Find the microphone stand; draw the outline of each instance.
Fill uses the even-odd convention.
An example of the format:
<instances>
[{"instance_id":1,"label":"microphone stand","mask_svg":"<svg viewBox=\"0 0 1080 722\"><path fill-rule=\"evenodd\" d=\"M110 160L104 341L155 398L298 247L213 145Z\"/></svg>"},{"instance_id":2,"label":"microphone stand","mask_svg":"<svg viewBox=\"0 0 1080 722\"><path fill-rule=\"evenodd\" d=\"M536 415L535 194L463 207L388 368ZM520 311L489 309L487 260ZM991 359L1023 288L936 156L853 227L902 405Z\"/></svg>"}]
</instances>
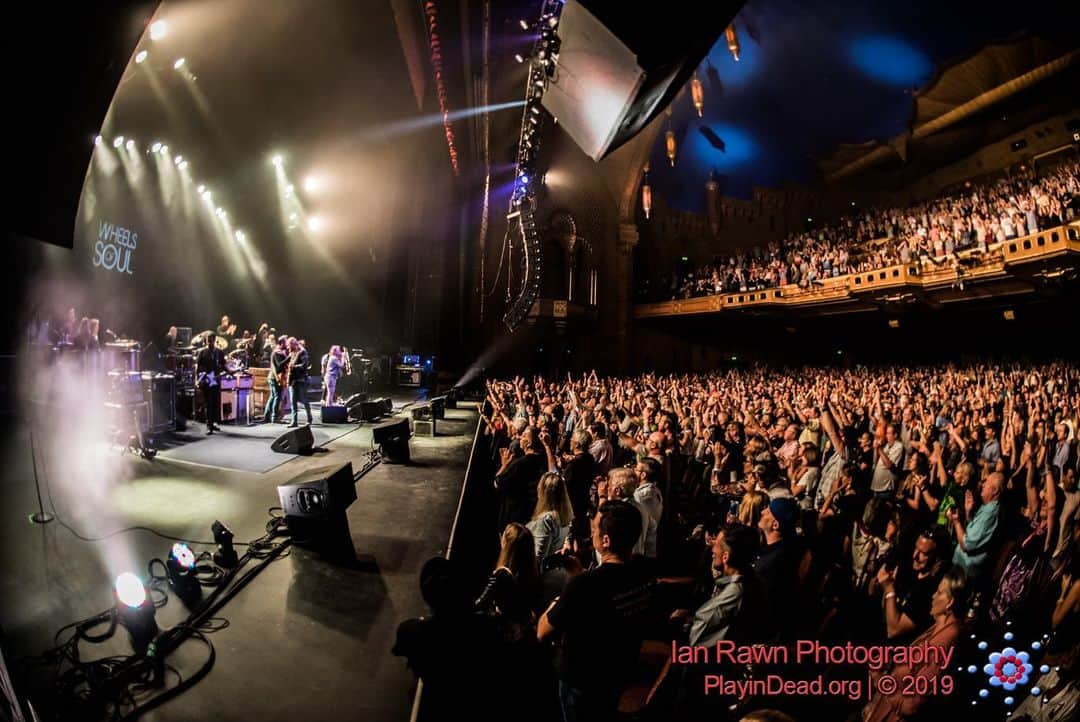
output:
<instances>
[{"instance_id":1,"label":"microphone stand","mask_svg":"<svg viewBox=\"0 0 1080 722\"><path fill-rule=\"evenodd\" d=\"M38 505L39 509L28 517L31 521L38 524L45 524L54 520L54 515L44 510L40 484L36 460L36 450L34 440L34 424L31 420L30 433L30 447L32 458L32 464Z\"/></svg>"}]
</instances>

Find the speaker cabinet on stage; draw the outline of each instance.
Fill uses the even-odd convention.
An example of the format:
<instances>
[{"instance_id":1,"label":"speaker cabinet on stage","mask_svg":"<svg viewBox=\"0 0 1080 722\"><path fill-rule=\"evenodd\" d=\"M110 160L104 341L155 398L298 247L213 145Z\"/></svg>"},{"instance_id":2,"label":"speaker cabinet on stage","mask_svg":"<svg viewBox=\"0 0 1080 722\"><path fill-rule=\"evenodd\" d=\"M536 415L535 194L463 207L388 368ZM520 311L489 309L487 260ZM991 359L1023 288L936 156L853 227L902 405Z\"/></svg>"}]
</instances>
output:
<instances>
[{"instance_id":1,"label":"speaker cabinet on stage","mask_svg":"<svg viewBox=\"0 0 1080 722\"><path fill-rule=\"evenodd\" d=\"M302 454L306 455L312 453L314 446L314 438L310 426L305 425L287 431L272 443L271 449L279 453Z\"/></svg>"},{"instance_id":2,"label":"speaker cabinet on stage","mask_svg":"<svg viewBox=\"0 0 1080 722\"><path fill-rule=\"evenodd\" d=\"M434 437L436 434L436 420L432 418L430 419L414 419L413 424L413 431L416 436Z\"/></svg>"},{"instance_id":3,"label":"speaker cabinet on stage","mask_svg":"<svg viewBox=\"0 0 1080 722\"><path fill-rule=\"evenodd\" d=\"M344 405L350 409L368 400L368 393L355 393L347 398Z\"/></svg>"},{"instance_id":4,"label":"speaker cabinet on stage","mask_svg":"<svg viewBox=\"0 0 1080 722\"><path fill-rule=\"evenodd\" d=\"M350 418L361 421L372 421L377 419L384 415L384 407L377 402L371 401L363 401L348 408L348 414Z\"/></svg>"},{"instance_id":5,"label":"speaker cabinet on stage","mask_svg":"<svg viewBox=\"0 0 1080 722\"><path fill-rule=\"evenodd\" d=\"M409 442L410 436L409 419L401 418L379 424L372 429L374 443L378 445L384 460L390 463L407 463L411 460Z\"/></svg>"},{"instance_id":6,"label":"speaker cabinet on stage","mask_svg":"<svg viewBox=\"0 0 1080 722\"><path fill-rule=\"evenodd\" d=\"M432 411L432 415L434 419L445 419L445 410L447 407L447 398L444 396L438 396L430 399L430 404Z\"/></svg>"},{"instance_id":7,"label":"speaker cabinet on stage","mask_svg":"<svg viewBox=\"0 0 1080 722\"><path fill-rule=\"evenodd\" d=\"M351 462L343 465L323 467L304 472L278 488L279 499L293 543L314 548L329 557L354 558L355 554L348 525L346 510L357 498Z\"/></svg>"},{"instance_id":8,"label":"speaker cabinet on stage","mask_svg":"<svg viewBox=\"0 0 1080 722\"><path fill-rule=\"evenodd\" d=\"M321 419L323 423L343 424L348 422L348 410L346 406L341 406L332 405L328 406L323 406L321 410Z\"/></svg>"}]
</instances>

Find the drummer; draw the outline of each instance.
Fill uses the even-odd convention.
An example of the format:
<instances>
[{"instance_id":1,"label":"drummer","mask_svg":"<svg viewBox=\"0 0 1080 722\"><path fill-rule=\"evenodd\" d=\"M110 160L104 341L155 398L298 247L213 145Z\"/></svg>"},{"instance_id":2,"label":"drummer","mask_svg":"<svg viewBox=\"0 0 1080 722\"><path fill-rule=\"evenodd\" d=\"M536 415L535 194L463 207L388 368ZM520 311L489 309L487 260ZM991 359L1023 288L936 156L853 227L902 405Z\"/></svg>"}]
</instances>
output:
<instances>
[{"instance_id":1,"label":"drummer","mask_svg":"<svg viewBox=\"0 0 1080 722\"><path fill-rule=\"evenodd\" d=\"M163 340L162 347L165 351L170 353L175 351L177 345L178 331L178 327L174 326L170 326L168 331Z\"/></svg>"}]
</instances>

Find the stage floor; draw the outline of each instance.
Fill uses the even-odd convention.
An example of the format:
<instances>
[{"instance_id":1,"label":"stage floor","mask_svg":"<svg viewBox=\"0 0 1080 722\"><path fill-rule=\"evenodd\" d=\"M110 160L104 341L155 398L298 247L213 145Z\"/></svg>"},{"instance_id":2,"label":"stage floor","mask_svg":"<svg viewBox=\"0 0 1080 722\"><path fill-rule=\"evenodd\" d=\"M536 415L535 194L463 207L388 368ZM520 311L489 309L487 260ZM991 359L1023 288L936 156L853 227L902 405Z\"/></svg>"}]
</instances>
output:
<instances>
[{"instance_id":1,"label":"stage floor","mask_svg":"<svg viewBox=\"0 0 1080 722\"><path fill-rule=\"evenodd\" d=\"M211 673L193 688L143 718L149 720L342 720L408 720L415 688L413 675L391 651L399 621L427 612L418 590L418 572L425 560L445 550L459 497L477 419L474 409L448 410L435 438L414 437L411 465L380 464L356 483L357 499L347 513L358 562L354 567L335 566L307 550L295 548L289 556L271 564L221 610L231 626L211 636L218 657ZM184 538L210 540L210 524L218 518L232 528L238 541L261 536L269 507L278 505L276 486L309 469L349 461L359 470L372 446L370 425L363 425L323 445L327 451L307 457L287 457L264 474L158 459L147 461L112 449L101 452L93 482L73 482L46 467L50 482L43 492L66 522L85 536L100 536L124 527L141 525ZM0 514L0 558L5 566L0 585L0 624L13 656L36 654L52 644L53 633L62 626L112 606L112 581L120 571L132 570L144 577L147 560L166 556L171 543L142 531L127 532L100 542L83 542L59 524L33 525L26 517L36 506L28 433L16 423L5 436L2 510ZM190 675L205 658L205 649L193 641L169 660ZM157 615L161 627L179 622L186 612L174 596ZM224 437L214 443L236 443L238 455L254 440Z\"/></svg>"}]
</instances>

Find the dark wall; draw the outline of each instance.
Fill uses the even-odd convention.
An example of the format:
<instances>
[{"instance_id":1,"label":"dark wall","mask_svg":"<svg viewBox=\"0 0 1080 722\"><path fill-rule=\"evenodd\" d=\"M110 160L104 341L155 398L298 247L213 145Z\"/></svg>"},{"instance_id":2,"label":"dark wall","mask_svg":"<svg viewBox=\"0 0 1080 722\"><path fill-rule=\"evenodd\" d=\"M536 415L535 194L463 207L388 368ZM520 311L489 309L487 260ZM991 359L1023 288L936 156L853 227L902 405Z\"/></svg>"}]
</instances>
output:
<instances>
[{"instance_id":1,"label":"dark wall","mask_svg":"<svg viewBox=\"0 0 1080 722\"><path fill-rule=\"evenodd\" d=\"M1039 359L1078 356L1072 339L1080 330L1076 317L1068 312L1080 298L1076 287L1025 301L1003 299L974 301L937 310L920 309L899 313L868 312L813 318L783 317L757 317L722 313L710 316L640 320L635 327L635 363L637 371L696 372L760 361L791 365L958 362L965 358ZM1005 309L1014 310L1015 320L1004 319ZM891 328L888 320L898 320L899 327Z\"/></svg>"}]
</instances>

